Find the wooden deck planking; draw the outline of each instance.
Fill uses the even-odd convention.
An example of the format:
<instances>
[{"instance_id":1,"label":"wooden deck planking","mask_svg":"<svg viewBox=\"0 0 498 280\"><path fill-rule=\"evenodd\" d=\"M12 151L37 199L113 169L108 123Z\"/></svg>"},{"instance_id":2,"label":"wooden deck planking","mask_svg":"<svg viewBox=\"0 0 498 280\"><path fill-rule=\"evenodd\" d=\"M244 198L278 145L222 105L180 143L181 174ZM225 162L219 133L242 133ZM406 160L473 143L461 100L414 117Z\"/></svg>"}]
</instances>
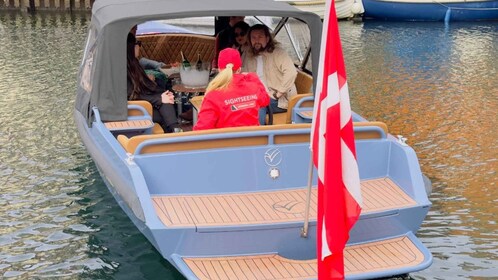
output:
<instances>
[{"instance_id":1,"label":"wooden deck planking","mask_svg":"<svg viewBox=\"0 0 498 280\"><path fill-rule=\"evenodd\" d=\"M237 194L205 195L170 196L156 196L152 198L157 215L164 224L170 227L203 226L224 226L246 224L264 224L284 222L302 221L304 219L306 192L306 187L301 189ZM380 178L361 182L362 187L363 203L362 213L366 213L396 209L417 205L415 201L406 194L390 178ZM310 216L311 220L316 219L317 189L313 188L311 200Z\"/></svg>"},{"instance_id":2,"label":"wooden deck planking","mask_svg":"<svg viewBox=\"0 0 498 280\"><path fill-rule=\"evenodd\" d=\"M316 260L295 260L287 259L275 254L267 254L265 255L242 256L228 257L182 257L185 263L200 280L215 279L291 279L304 279L317 277L316 265ZM346 275L351 275L369 272L375 272L385 270L392 270L399 269L403 267L416 266L424 261L424 256L411 241L408 237L398 237L392 239L357 245L347 246L344 252L345 262L345 271ZM384 260L389 255L389 261Z\"/></svg>"},{"instance_id":3,"label":"wooden deck planking","mask_svg":"<svg viewBox=\"0 0 498 280\"><path fill-rule=\"evenodd\" d=\"M124 121L106 122L105 124L106 128L107 128L112 131L121 130L143 129L153 128L154 124L151 120L145 119L142 120L130 120Z\"/></svg>"}]
</instances>

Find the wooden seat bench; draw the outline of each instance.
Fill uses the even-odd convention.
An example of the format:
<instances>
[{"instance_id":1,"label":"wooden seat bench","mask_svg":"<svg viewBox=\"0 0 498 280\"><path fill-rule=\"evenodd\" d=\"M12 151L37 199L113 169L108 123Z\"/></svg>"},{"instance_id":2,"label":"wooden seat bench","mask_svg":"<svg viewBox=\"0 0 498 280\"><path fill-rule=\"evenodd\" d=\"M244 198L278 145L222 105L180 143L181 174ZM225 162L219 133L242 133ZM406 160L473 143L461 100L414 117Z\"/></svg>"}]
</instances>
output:
<instances>
[{"instance_id":1,"label":"wooden seat bench","mask_svg":"<svg viewBox=\"0 0 498 280\"><path fill-rule=\"evenodd\" d=\"M129 138L124 135L119 135L117 139L126 151L130 153L136 153L137 149L141 143L151 143L137 153L143 154L163 152L169 152L188 151L204 149L251 146L262 145L268 145L268 136L264 131L269 131L276 132L287 129L304 130L296 135L278 135L273 139L273 143L277 144L302 142L309 141L309 132L303 131L310 128L309 124L301 124L297 125L284 125L268 127L266 126L254 126L236 127L185 132L168 134L140 135ZM220 137L209 137L217 133ZM237 141L233 141L236 137Z\"/></svg>"},{"instance_id":2,"label":"wooden seat bench","mask_svg":"<svg viewBox=\"0 0 498 280\"><path fill-rule=\"evenodd\" d=\"M284 144L307 143L310 141L309 129L311 124L282 124L284 125L264 126L252 126L215 129L169 134L136 135L130 138L124 135L120 135L116 138L122 146L128 153L135 154L140 146L138 153L142 154L167 152L190 151L204 149L257 146L260 145L268 145L270 140L269 135L273 135L271 138L272 144ZM373 139L386 138L387 132L387 126L381 122L354 122L356 140L363 139ZM295 132L279 134L278 132L285 130L295 130ZM219 134L217 137L211 137L207 135ZM224 133L227 137L221 137ZM237 142L232 140L237 138Z\"/></svg>"},{"instance_id":3,"label":"wooden seat bench","mask_svg":"<svg viewBox=\"0 0 498 280\"><path fill-rule=\"evenodd\" d=\"M215 37L213 36L196 34L157 34L149 35L138 35L136 38L142 42L141 52L140 55L147 58L169 64L182 61L181 54L181 50L184 54L185 58L193 63L193 62L197 61L198 54L203 62L210 62L214 59L215 45Z\"/></svg>"},{"instance_id":4,"label":"wooden seat bench","mask_svg":"<svg viewBox=\"0 0 498 280\"><path fill-rule=\"evenodd\" d=\"M118 121L110 122L106 122L105 124L106 128L110 130L112 132L116 132L133 131L146 130L154 127L154 123L149 119L138 119L134 120Z\"/></svg>"},{"instance_id":5,"label":"wooden seat bench","mask_svg":"<svg viewBox=\"0 0 498 280\"><path fill-rule=\"evenodd\" d=\"M153 134L160 134L165 132L160 125L152 121L152 117L153 111L152 105L147 101L143 100L135 100L133 101L128 101L128 119L123 121L119 121L105 122L104 124L107 129L112 133L116 135L125 134L130 136L143 133L146 131L150 130L149 132Z\"/></svg>"},{"instance_id":6,"label":"wooden seat bench","mask_svg":"<svg viewBox=\"0 0 498 280\"><path fill-rule=\"evenodd\" d=\"M269 224L289 222L300 222L304 220L305 200L307 189L303 187L299 189L235 194L184 195L180 196L167 196L157 195L152 197L154 207L159 218L167 227L206 226L227 226L236 225ZM415 201L402 191L400 187L389 178L379 178L361 182L363 201L362 214L408 207L416 205ZM316 220L317 192L313 187L310 214L310 220Z\"/></svg>"}]
</instances>

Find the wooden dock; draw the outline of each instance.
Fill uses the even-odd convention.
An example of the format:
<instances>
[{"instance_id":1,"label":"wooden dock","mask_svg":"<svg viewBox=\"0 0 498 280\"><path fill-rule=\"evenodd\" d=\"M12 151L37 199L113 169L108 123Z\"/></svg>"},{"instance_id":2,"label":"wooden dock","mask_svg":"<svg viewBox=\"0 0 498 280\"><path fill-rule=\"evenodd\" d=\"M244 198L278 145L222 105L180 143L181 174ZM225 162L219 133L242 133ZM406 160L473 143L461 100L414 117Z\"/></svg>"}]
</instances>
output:
<instances>
[{"instance_id":1,"label":"wooden dock","mask_svg":"<svg viewBox=\"0 0 498 280\"><path fill-rule=\"evenodd\" d=\"M38 10L42 11L90 11L93 4L96 0L0 0L0 10L18 10L26 12L33 12Z\"/></svg>"}]
</instances>

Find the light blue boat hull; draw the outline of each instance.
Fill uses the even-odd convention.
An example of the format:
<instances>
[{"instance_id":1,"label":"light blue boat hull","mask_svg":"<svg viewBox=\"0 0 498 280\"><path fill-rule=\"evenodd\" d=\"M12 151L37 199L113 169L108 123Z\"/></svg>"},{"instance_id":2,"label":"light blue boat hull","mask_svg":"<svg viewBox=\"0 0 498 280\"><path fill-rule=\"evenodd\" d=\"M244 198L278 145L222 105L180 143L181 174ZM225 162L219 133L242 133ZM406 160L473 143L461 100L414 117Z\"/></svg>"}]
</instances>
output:
<instances>
[{"instance_id":1,"label":"light blue boat hull","mask_svg":"<svg viewBox=\"0 0 498 280\"><path fill-rule=\"evenodd\" d=\"M100 122L94 122L92 126L88 127L82 116L76 112L75 117L81 138L95 162L109 190L123 210L137 227L163 256L190 279L194 279L185 268L180 260L182 256L226 256L277 253L281 256L290 259L303 260L316 258L316 221L311 221L308 238L300 237L303 222L213 227L184 227L168 228L158 217L152 204L152 195L169 195L243 192L252 191L268 191L281 188L282 185L294 187L306 186L309 157L309 144L282 145L278 147L286 157L282 170L282 181L269 179L265 168L258 168L257 156L269 147L255 147L203 152L197 151L152 155L135 155L130 165L130 159L111 133ZM393 237L406 235L412 237L426 257L423 263L416 267L386 272L378 272L351 277L346 279L374 278L407 273L427 268L432 263L432 256L413 234L419 229L431 205L424 190L424 182L415 153L410 147L401 145L391 138L380 141L357 141L357 152L361 179L389 177L401 185L407 187L404 191L417 202L416 206L394 210L363 214L350 233L349 244L356 244ZM316 176L313 180L316 185Z\"/></svg>"}]
</instances>

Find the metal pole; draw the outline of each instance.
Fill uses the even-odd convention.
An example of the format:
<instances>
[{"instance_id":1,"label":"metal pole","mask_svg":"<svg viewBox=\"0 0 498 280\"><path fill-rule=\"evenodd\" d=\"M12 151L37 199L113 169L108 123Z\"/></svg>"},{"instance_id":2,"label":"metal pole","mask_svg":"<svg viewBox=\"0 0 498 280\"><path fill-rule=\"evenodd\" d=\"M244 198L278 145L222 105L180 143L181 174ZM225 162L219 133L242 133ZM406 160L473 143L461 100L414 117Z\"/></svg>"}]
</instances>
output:
<instances>
[{"instance_id":1,"label":"metal pole","mask_svg":"<svg viewBox=\"0 0 498 280\"><path fill-rule=\"evenodd\" d=\"M33 0L29 0L29 12L31 13L35 13L36 9L35 1Z\"/></svg>"},{"instance_id":2,"label":"metal pole","mask_svg":"<svg viewBox=\"0 0 498 280\"><path fill-rule=\"evenodd\" d=\"M311 198L312 187L313 167L313 156L310 150L310 159L309 170L308 187L306 201L305 209L304 224L301 233L301 237L306 238L308 237L309 217L310 206Z\"/></svg>"}]
</instances>

